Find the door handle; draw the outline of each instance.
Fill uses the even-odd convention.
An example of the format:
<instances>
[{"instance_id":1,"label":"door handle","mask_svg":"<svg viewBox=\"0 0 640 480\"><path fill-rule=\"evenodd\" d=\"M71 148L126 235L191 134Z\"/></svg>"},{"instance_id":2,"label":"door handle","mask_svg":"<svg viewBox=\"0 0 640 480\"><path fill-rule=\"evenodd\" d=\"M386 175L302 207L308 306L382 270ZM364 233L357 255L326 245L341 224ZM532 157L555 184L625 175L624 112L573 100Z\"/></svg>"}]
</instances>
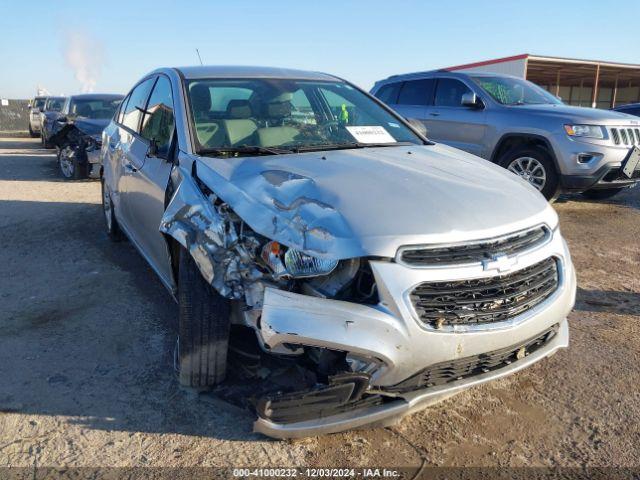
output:
<instances>
[{"instance_id":1,"label":"door handle","mask_svg":"<svg viewBox=\"0 0 640 480\"><path fill-rule=\"evenodd\" d=\"M130 163L126 162L125 164L124 162L124 168L126 172L132 173L137 172L137 169Z\"/></svg>"},{"instance_id":2,"label":"door handle","mask_svg":"<svg viewBox=\"0 0 640 480\"><path fill-rule=\"evenodd\" d=\"M430 116L434 116L435 117L440 115L440 113L436 112L430 112L429 114Z\"/></svg>"}]
</instances>

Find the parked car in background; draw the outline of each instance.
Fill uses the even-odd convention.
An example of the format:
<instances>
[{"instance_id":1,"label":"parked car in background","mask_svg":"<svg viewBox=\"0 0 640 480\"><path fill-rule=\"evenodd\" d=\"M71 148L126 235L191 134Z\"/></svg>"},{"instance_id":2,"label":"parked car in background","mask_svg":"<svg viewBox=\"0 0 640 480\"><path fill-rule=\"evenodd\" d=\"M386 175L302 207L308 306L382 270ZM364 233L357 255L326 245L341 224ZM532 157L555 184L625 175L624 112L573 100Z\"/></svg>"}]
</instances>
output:
<instances>
[{"instance_id":1,"label":"parked car in background","mask_svg":"<svg viewBox=\"0 0 640 480\"><path fill-rule=\"evenodd\" d=\"M591 198L607 198L640 181L640 168L624 169L626 162L636 162L633 152L640 143L640 121L622 113L596 109L567 106L549 92L525 80L507 75L442 71L434 71L393 76L376 83L371 92L406 118L418 119L427 127L429 138L455 147L492 161L518 175L539 190L549 200L562 191L582 192Z\"/></svg>"},{"instance_id":2,"label":"parked car in background","mask_svg":"<svg viewBox=\"0 0 640 480\"><path fill-rule=\"evenodd\" d=\"M53 148L54 146L49 140L52 134L55 132L56 120L59 116L65 101L66 97L57 96L59 97L47 97L43 108L41 112L40 122L41 142L45 148Z\"/></svg>"},{"instance_id":3,"label":"parked car in background","mask_svg":"<svg viewBox=\"0 0 640 480\"><path fill-rule=\"evenodd\" d=\"M244 386L259 382L255 430L274 437L306 436L389 422L463 389L516 372L568 345L568 315L575 301L576 279L568 249L559 231L557 214L536 189L491 163L445 145L430 143L389 107L344 80L322 73L259 67L188 67L156 70L137 82L102 135L102 194L107 233L113 240L128 236L179 303L179 334L175 356L182 385L207 389L225 380ZM227 377L227 351L246 362Z\"/></svg>"},{"instance_id":4,"label":"parked car in background","mask_svg":"<svg viewBox=\"0 0 640 480\"><path fill-rule=\"evenodd\" d=\"M640 103L630 103L632 104L627 104L619 106L613 109L615 111L635 116L640 116Z\"/></svg>"},{"instance_id":5,"label":"parked car in background","mask_svg":"<svg viewBox=\"0 0 640 480\"><path fill-rule=\"evenodd\" d=\"M102 144L101 138L103 129L107 126L124 96L115 94L83 94L71 96L66 99L61 111L55 121L54 132L48 140L58 148L58 160L60 171L63 177L67 179L99 178L100 164L100 152Z\"/></svg>"},{"instance_id":6,"label":"parked car in background","mask_svg":"<svg viewBox=\"0 0 640 480\"><path fill-rule=\"evenodd\" d=\"M28 130L31 137L37 137L40 135L41 123L41 119L40 115L44 107L47 97L43 96L37 96L30 102L29 107L29 119Z\"/></svg>"}]
</instances>

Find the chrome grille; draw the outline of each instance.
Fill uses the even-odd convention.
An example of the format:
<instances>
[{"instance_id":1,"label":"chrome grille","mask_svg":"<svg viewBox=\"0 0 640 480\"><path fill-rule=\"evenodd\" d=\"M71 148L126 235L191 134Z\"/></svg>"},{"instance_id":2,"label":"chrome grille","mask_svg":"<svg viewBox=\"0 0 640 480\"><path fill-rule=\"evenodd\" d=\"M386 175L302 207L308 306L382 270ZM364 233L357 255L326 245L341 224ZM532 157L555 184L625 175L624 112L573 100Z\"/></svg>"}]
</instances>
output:
<instances>
[{"instance_id":1,"label":"chrome grille","mask_svg":"<svg viewBox=\"0 0 640 480\"><path fill-rule=\"evenodd\" d=\"M476 376L505 367L513 362L521 359L546 345L557 333L560 325L556 324L539 335L519 344L477 355L440 363L430 366L411 377L396 385L384 389L391 392L401 393L438 386Z\"/></svg>"},{"instance_id":2,"label":"chrome grille","mask_svg":"<svg viewBox=\"0 0 640 480\"><path fill-rule=\"evenodd\" d=\"M640 145L640 128L616 127L610 127L609 130L611 139L615 145Z\"/></svg>"},{"instance_id":3,"label":"chrome grille","mask_svg":"<svg viewBox=\"0 0 640 480\"><path fill-rule=\"evenodd\" d=\"M558 265L554 258L553 257L512 273L485 278L462 280L430 282L420 283L410 294L411 301L419 318L424 324L437 329L444 326L484 324L507 320L523 313L541 303L555 292L559 283Z\"/></svg>"},{"instance_id":4,"label":"chrome grille","mask_svg":"<svg viewBox=\"0 0 640 480\"><path fill-rule=\"evenodd\" d=\"M545 243L550 237L551 231L546 227L542 227L521 231L505 236L468 243L442 246L424 247L404 247L400 252L400 262L413 266L422 266L454 265L478 263L491 258L497 254L514 255L532 249Z\"/></svg>"}]
</instances>

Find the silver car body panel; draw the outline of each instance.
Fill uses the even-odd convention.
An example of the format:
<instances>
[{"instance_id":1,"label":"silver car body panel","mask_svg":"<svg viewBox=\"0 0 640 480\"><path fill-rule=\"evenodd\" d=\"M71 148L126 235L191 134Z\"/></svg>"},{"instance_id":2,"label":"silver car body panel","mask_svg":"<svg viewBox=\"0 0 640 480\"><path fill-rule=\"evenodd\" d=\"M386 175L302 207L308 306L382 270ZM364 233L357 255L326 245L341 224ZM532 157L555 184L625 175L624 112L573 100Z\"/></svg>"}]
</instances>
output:
<instances>
[{"instance_id":1,"label":"silver car body panel","mask_svg":"<svg viewBox=\"0 0 640 480\"><path fill-rule=\"evenodd\" d=\"M285 353L289 345L314 346L349 352L380 363L371 380L372 389L394 385L429 365L507 347L541 333L554 324L562 324L559 332L547 345L509 366L459 382L401 395L397 403L326 419L282 426L259 419L255 429L275 437L297 436L337 431L396 418L466 387L516 371L568 344L566 317L575 303L575 274L567 248L560 234L556 212L532 186L494 164L445 145L401 146L250 157L224 158L199 156L193 153L183 78L249 77L246 68L161 69L149 75L165 74L172 82L178 151L163 212L161 195L166 189L166 174L157 177L152 213L145 223L131 222L122 194L127 191L125 165L134 134L112 122L104 131L102 153L104 182L111 193L115 215L124 230L171 291L175 292L176 280L172 276L170 251L167 247L164 259L147 248L170 237L190 252L205 279L222 295L243 302L259 321L251 325L266 351ZM553 233L545 243L514 256L510 269L516 271L553 256L558 261L559 287L548 299L520 315L491 325L454 327L436 331L420 322L407 295L421 282L483 278L503 273L479 264L422 268L394 262L399 251L406 245L438 245L491 239L541 225ZM340 259L360 258L369 262L378 290L379 304L367 305L289 292L262 280L249 251L248 241L229 219L240 218L242 228L317 257ZM257 69L253 75L289 78L336 79L323 74L274 69ZM141 167L142 173L157 159L147 158ZM157 215L157 228L148 227Z\"/></svg>"},{"instance_id":2,"label":"silver car body panel","mask_svg":"<svg viewBox=\"0 0 640 480\"><path fill-rule=\"evenodd\" d=\"M342 259L366 256L394 257L401 245L432 244L490 238L542 223L554 228L557 224L557 215L536 190L503 169L465 153L443 145L422 146L418 145L321 152L229 159L208 157L196 158L197 175L255 231L288 246L322 257Z\"/></svg>"}]
</instances>

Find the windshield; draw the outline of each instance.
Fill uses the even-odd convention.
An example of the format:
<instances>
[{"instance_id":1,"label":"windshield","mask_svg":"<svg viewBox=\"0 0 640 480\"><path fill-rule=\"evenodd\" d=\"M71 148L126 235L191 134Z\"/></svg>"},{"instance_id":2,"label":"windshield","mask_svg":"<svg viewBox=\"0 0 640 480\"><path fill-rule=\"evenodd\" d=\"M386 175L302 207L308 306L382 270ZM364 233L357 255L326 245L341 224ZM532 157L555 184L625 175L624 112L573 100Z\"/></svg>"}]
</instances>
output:
<instances>
[{"instance_id":1,"label":"windshield","mask_svg":"<svg viewBox=\"0 0 640 480\"><path fill-rule=\"evenodd\" d=\"M38 98L35 98L34 100L33 107L36 108L41 108L44 106L45 102L46 99L42 97Z\"/></svg>"},{"instance_id":2,"label":"windshield","mask_svg":"<svg viewBox=\"0 0 640 480\"><path fill-rule=\"evenodd\" d=\"M422 140L395 117L357 89L343 82L330 82L278 79L255 79L227 80L191 80L187 85L191 110L191 118L198 153L244 149L248 153L263 153L269 148L271 153L280 153L284 151L319 150L326 148L348 148L356 146L385 145L393 146L399 143L424 144Z\"/></svg>"},{"instance_id":3,"label":"windshield","mask_svg":"<svg viewBox=\"0 0 640 480\"><path fill-rule=\"evenodd\" d=\"M91 119L108 119L112 118L121 100L122 99L73 99L70 106L70 114Z\"/></svg>"},{"instance_id":4,"label":"windshield","mask_svg":"<svg viewBox=\"0 0 640 480\"><path fill-rule=\"evenodd\" d=\"M53 111L57 112L61 111L62 107L64 103L64 97L51 97L47 99L45 106L45 111Z\"/></svg>"},{"instance_id":5,"label":"windshield","mask_svg":"<svg viewBox=\"0 0 640 480\"><path fill-rule=\"evenodd\" d=\"M560 100L545 90L530 82L525 80L515 78L495 76L496 77L484 76L472 77L474 81L498 102L504 105L546 104L563 104Z\"/></svg>"}]
</instances>

